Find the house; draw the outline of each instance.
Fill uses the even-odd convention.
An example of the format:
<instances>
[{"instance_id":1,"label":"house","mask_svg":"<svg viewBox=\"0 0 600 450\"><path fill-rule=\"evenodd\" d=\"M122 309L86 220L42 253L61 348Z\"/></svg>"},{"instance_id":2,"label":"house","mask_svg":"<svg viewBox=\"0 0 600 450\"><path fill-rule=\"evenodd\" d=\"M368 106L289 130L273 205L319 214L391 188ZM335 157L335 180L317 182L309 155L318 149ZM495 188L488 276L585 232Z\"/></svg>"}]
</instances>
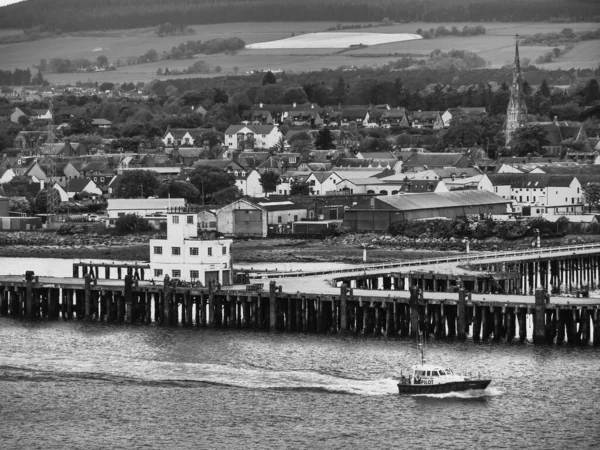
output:
<instances>
[{"instance_id":1,"label":"house","mask_svg":"<svg viewBox=\"0 0 600 450\"><path fill-rule=\"evenodd\" d=\"M587 136L582 123L578 122L559 121L555 118L553 122L531 122L527 125L537 125L546 131L546 137L547 144L542 146L547 156L561 156L562 147L561 143L566 140L571 140L575 142L583 143L587 147L589 144Z\"/></svg>"},{"instance_id":2,"label":"house","mask_svg":"<svg viewBox=\"0 0 600 450\"><path fill-rule=\"evenodd\" d=\"M267 222L269 226L269 230L278 233L291 233L293 223L307 218L308 213L307 208L289 201L275 201L273 202L259 202L258 205L264 208L267 212Z\"/></svg>"},{"instance_id":3,"label":"house","mask_svg":"<svg viewBox=\"0 0 600 450\"><path fill-rule=\"evenodd\" d=\"M266 110L262 110L245 110L242 114L240 123L244 125L273 125L274 121L270 111Z\"/></svg>"},{"instance_id":4,"label":"house","mask_svg":"<svg viewBox=\"0 0 600 450\"><path fill-rule=\"evenodd\" d=\"M154 279L163 280L167 274L170 278L194 281L199 281L205 286L209 286L213 281L223 285L229 285L232 281L232 261L231 257L232 239L214 239L206 240L198 238L198 216L194 211L183 208L172 208L167 211L167 234L166 239L150 239L150 269Z\"/></svg>"},{"instance_id":5,"label":"house","mask_svg":"<svg viewBox=\"0 0 600 450\"><path fill-rule=\"evenodd\" d=\"M93 128L98 129L107 129L111 127L113 123L109 120L100 118L95 118L97 119L92 119L92 120L91 124Z\"/></svg>"},{"instance_id":6,"label":"house","mask_svg":"<svg viewBox=\"0 0 600 450\"><path fill-rule=\"evenodd\" d=\"M190 129L176 128L172 128L168 127L166 131L161 140L165 146L185 146L194 147L196 144L196 140L205 130L198 128Z\"/></svg>"},{"instance_id":7,"label":"house","mask_svg":"<svg viewBox=\"0 0 600 450\"><path fill-rule=\"evenodd\" d=\"M264 195L264 191L262 186L260 182L261 177L258 171L250 169L251 170L238 170L233 172L235 179L235 184L240 190L241 194L246 196L255 197Z\"/></svg>"},{"instance_id":8,"label":"house","mask_svg":"<svg viewBox=\"0 0 600 450\"><path fill-rule=\"evenodd\" d=\"M478 189L494 193L514 203L526 216L544 214L580 213L583 209L583 195L580 181L573 175L523 174L504 173L506 174L484 174L478 185Z\"/></svg>"},{"instance_id":9,"label":"house","mask_svg":"<svg viewBox=\"0 0 600 450\"><path fill-rule=\"evenodd\" d=\"M60 200L62 202L68 202L70 198L68 194L64 188L60 185L57 183L52 184L52 188L56 190L59 194Z\"/></svg>"},{"instance_id":10,"label":"house","mask_svg":"<svg viewBox=\"0 0 600 450\"><path fill-rule=\"evenodd\" d=\"M11 115L11 122L19 124L19 117L23 116L27 117L30 121L37 120L46 120L51 121L53 117L51 112L48 108L42 109L34 109L27 107L16 107Z\"/></svg>"},{"instance_id":11,"label":"house","mask_svg":"<svg viewBox=\"0 0 600 450\"><path fill-rule=\"evenodd\" d=\"M276 194L286 196L291 194L293 185L301 184L305 183L310 174L301 172L290 171L286 172L280 176L280 181L276 189Z\"/></svg>"},{"instance_id":12,"label":"house","mask_svg":"<svg viewBox=\"0 0 600 450\"><path fill-rule=\"evenodd\" d=\"M109 219L108 226L113 226L117 218L129 214L135 214L142 217L151 215L164 214L171 208L181 208L185 207L185 199L181 198L170 198L149 199L142 198L138 199L109 199L107 205L107 215Z\"/></svg>"},{"instance_id":13,"label":"house","mask_svg":"<svg viewBox=\"0 0 600 450\"><path fill-rule=\"evenodd\" d=\"M432 169L436 168L441 169L449 167L458 168L463 168L472 167L475 165L471 158L462 153L412 153L403 163L403 171L419 171L422 169Z\"/></svg>"},{"instance_id":14,"label":"house","mask_svg":"<svg viewBox=\"0 0 600 450\"><path fill-rule=\"evenodd\" d=\"M168 182L176 179L180 176L181 168L179 167L139 167L135 168L123 168L118 170L118 173L121 174L128 171L135 170L142 170L156 172L159 178L164 182Z\"/></svg>"},{"instance_id":15,"label":"house","mask_svg":"<svg viewBox=\"0 0 600 450\"><path fill-rule=\"evenodd\" d=\"M176 162L181 163L185 166L190 166L198 160L207 156L208 152L205 148L189 147L178 147L173 150L172 157Z\"/></svg>"},{"instance_id":16,"label":"house","mask_svg":"<svg viewBox=\"0 0 600 450\"><path fill-rule=\"evenodd\" d=\"M374 178L345 179L338 185L339 191L351 194L397 195L407 193L430 192L448 192L448 189L441 180L412 180L407 178L399 179L394 176L380 179Z\"/></svg>"},{"instance_id":17,"label":"house","mask_svg":"<svg viewBox=\"0 0 600 450\"><path fill-rule=\"evenodd\" d=\"M442 119L441 115L439 111L420 111L412 112L410 117L411 123L411 127L416 128L439 129L444 128L444 123Z\"/></svg>"},{"instance_id":18,"label":"house","mask_svg":"<svg viewBox=\"0 0 600 450\"><path fill-rule=\"evenodd\" d=\"M368 126L370 114L368 108L343 108L333 112L329 116L329 125L334 126L348 126L351 122L355 122L359 126Z\"/></svg>"},{"instance_id":19,"label":"house","mask_svg":"<svg viewBox=\"0 0 600 450\"><path fill-rule=\"evenodd\" d=\"M299 166L302 156L300 153L286 152L270 156L264 161L258 165L257 170L261 173L274 170L281 174L289 170L295 170Z\"/></svg>"},{"instance_id":20,"label":"house","mask_svg":"<svg viewBox=\"0 0 600 450\"><path fill-rule=\"evenodd\" d=\"M318 127L322 125L323 121L319 113L316 109L298 109L295 107L290 109L288 113L288 118L291 122L293 126L308 126L312 128Z\"/></svg>"},{"instance_id":21,"label":"house","mask_svg":"<svg viewBox=\"0 0 600 450\"><path fill-rule=\"evenodd\" d=\"M86 114L86 110L84 108L76 107L60 107L56 113L61 122L64 123L69 122L71 118L84 116Z\"/></svg>"},{"instance_id":22,"label":"house","mask_svg":"<svg viewBox=\"0 0 600 450\"><path fill-rule=\"evenodd\" d=\"M217 230L225 235L229 235L253 237L266 237L268 228L267 222L268 218L267 211L262 207L246 199L239 199L217 210L215 213L217 217Z\"/></svg>"},{"instance_id":23,"label":"house","mask_svg":"<svg viewBox=\"0 0 600 450\"><path fill-rule=\"evenodd\" d=\"M62 156L67 157L84 156L89 154L87 147L81 143L70 142L69 138L64 141L63 143L43 144L39 150L39 154L45 156Z\"/></svg>"},{"instance_id":24,"label":"house","mask_svg":"<svg viewBox=\"0 0 600 450\"><path fill-rule=\"evenodd\" d=\"M356 231L387 231L391 223L399 221L439 218L453 219L458 217L475 216L482 218L490 217L495 214L506 214L507 206L512 202L490 192L471 190L440 193L412 193L373 197L346 210L344 217L344 225Z\"/></svg>"},{"instance_id":25,"label":"house","mask_svg":"<svg viewBox=\"0 0 600 450\"><path fill-rule=\"evenodd\" d=\"M342 182L342 178L337 173L333 172L313 172L307 177L306 181L309 186L309 191L311 195L324 195L329 192L338 191L338 183Z\"/></svg>"},{"instance_id":26,"label":"house","mask_svg":"<svg viewBox=\"0 0 600 450\"><path fill-rule=\"evenodd\" d=\"M37 149L43 145L47 141L48 137L48 131L19 131L15 138L13 142L13 147L20 149Z\"/></svg>"},{"instance_id":27,"label":"house","mask_svg":"<svg viewBox=\"0 0 600 450\"><path fill-rule=\"evenodd\" d=\"M409 127L410 125L406 109L398 107L398 108L383 111L380 121L380 126L383 128L392 128Z\"/></svg>"},{"instance_id":28,"label":"house","mask_svg":"<svg viewBox=\"0 0 600 450\"><path fill-rule=\"evenodd\" d=\"M69 181L65 189L70 199L74 198L76 195L80 195L84 193L87 193L93 196L100 196L103 194L102 190L94 181L84 178L77 178Z\"/></svg>"},{"instance_id":29,"label":"house","mask_svg":"<svg viewBox=\"0 0 600 450\"><path fill-rule=\"evenodd\" d=\"M229 149L233 149L242 150L258 148L263 149L269 149L275 147L282 138L282 134L276 125L230 125L225 132L225 146Z\"/></svg>"},{"instance_id":30,"label":"house","mask_svg":"<svg viewBox=\"0 0 600 450\"><path fill-rule=\"evenodd\" d=\"M8 168L4 169L0 167L0 185L10 182L16 175L14 171L12 169Z\"/></svg>"},{"instance_id":31,"label":"house","mask_svg":"<svg viewBox=\"0 0 600 450\"><path fill-rule=\"evenodd\" d=\"M441 116L443 123L446 128L450 126L453 117L464 116L474 117L487 115L486 107L461 107L457 108L451 108L445 111Z\"/></svg>"},{"instance_id":32,"label":"house","mask_svg":"<svg viewBox=\"0 0 600 450\"><path fill-rule=\"evenodd\" d=\"M217 231L217 217L214 210L210 209L210 207L204 207L204 206L199 209L197 214L198 218L198 228L204 232Z\"/></svg>"}]
</instances>

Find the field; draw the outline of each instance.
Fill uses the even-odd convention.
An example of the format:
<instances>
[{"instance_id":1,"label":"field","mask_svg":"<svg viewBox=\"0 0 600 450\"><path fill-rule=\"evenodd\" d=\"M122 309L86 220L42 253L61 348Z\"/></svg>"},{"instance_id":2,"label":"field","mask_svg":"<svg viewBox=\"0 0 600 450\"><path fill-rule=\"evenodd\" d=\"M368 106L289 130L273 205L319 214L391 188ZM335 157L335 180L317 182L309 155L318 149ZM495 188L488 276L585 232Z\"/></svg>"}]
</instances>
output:
<instances>
[{"instance_id":1,"label":"field","mask_svg":"<svg viewBox=\"0 0 600 450\"><path fill-rule=\"evenodd\" d=\"M198 57L214 67L218 65L222 67L222 74L233 74L233 68L237 66L240 74L257 69L279 69L296 72L329 68L334 69L344 65L365 66L376 66L384 64L394 58L394 54L412 54L426 56L434 50L464 49L477 53L485 59L491 67L499 67L512 61L514 54L514 37L516 33L522 37L536 33L557 32L568 26L576 31L599 29L598 23L574 23L562 24L540 23L483 23L487 30L487 35L468 37L451 36L427 40L413 40L383 44L350 50L311 48L244 50L232 55L203 55ZM110 61L140 55L153 48L160 53L188 40L204 40L220 37L239 37L249 44L278 40L301 34L320 32L336 25L331 22L279 22L275 23L242 23L195 26L196 34L188 36L172 36L159 38L151 28L142 29L79 33L60 37L0 46L0 70L31 67L43 58L48 60L54 57L71 59L82 58L93 60L100 54L106 55ZM71 83L90 80L101 82L147 81L156 78L157 68L184 69L190 66L195 60L169 60L154 63L121 67L116 71L92 73L48 74L47 79L53 83ZM582 68L597 67L600 62L600 46L597 40L578 43L573 50L545 67L552 68ZM413 33L419 28L426 30L443 25L447 28L479 25L475 23L412 23L368 28L368 32L389 34L400 33ZM534 58L552 49L548 47L521 47L521 57Z\"/></svg>"},{"instance_id":2,"label":"field","mask_svg":"<svg viewBox=\"0 0 600 450\"><path fill-rule=\"evenodd\" d=\"M351 32L324 32L322 33L311 33L287 38L274 41L261 42L248 45L247 48L252 50L259 49L298 49L347 48L354 45L366 45L370 46L400 42L417 39L423 39L420 35L404 33L395 33Z\"/></svg>"}]
</instances>

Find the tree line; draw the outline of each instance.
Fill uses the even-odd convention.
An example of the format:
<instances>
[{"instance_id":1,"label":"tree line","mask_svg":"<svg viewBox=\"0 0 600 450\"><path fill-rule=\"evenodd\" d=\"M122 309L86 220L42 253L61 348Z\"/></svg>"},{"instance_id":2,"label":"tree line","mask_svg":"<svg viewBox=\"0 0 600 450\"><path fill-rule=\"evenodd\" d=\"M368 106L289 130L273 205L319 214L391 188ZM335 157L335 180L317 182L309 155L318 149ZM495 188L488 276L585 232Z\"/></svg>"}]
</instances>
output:
<instances>
[{"instance_id":1,"label":"tree line","mask_svg":"<svg viewBox=\"0 0 600 450\"><path fill-rule=\"evenodd\" d=\"M161 0L105 0L100 3L94 0L29 0L4 7L0 20L0 28L30 28L36 26L44 26L49 30L73 31L157 26L167 23L177 26L195 24L242 22L295 21L377 22L385 18L396 22L419 21L439 22L514 21L600 21L600 16L596 0L451 0L431 0L427 1L411 0L357 0L350 2L343 0L332 0L325 2L318 0L232 0L225 2L217 2L213 0L170 0L166 3Z\"/></svg>"},{"instance_id":2,"label":"tree line","mask_svg":"<svg viewBox=\"0 0 600 450\"><path fill-rule=\"evenodd\" d=\"M0 85L5 86L15 86L38 85L43 85L47 84L46 80L44 79L42 74L39 72L33 77L30 69L21 69L17 68L12 71L8 70L0 70Z\"/></svg>"}]
</instances>

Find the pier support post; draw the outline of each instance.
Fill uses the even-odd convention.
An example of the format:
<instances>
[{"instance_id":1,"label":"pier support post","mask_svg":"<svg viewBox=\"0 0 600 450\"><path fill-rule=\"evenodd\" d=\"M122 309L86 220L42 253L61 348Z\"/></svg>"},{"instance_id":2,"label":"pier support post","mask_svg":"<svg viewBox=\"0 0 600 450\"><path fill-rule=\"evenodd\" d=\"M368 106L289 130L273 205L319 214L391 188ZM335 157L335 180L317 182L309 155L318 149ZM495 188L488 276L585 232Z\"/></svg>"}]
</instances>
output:
<instances>
[{"instance_id":1,"label":"pier support post","mask_svg":"<svg viewBox=\"0 0 600 450\"><path fill-rule=\"evenodd\" d=\"M193 314L192 307L193 305L191 296L191 292L187 289L184 294L185 314L186 325L190 327L193 325Z\"/></svg>"},{"instance_id":2,"label":"pier support post","mask_svg":"<svg viewBox=\"0 0 600 450\"><path fill-rule=\"evenodd\" d=\"M272 332L276 331L277 326L276 305L276 291L277 287L275 281L271 281L269 285L269 317L270 331Z\"/></svg>"},{"instance_id":3,"label":"pier support post","mask_svg":"<svg viewBox=\"0 0 600 450\"><path fill-rule=\"evenodd\" d=\"M581 344L587 344L590 339L590 314L587 306L583 306L582 308L580 320L581 336Z\"/></svg>"},{"instance_id":4,"label":"pier support post","mask_svg":"<svg viewBox=\"0 0 600 450\"><path fill-rule=\"evenodd\" d=\"M410 297L409 301L410 309L410 321L411 327L410 334L411 338L417 338L418 334L419 323L418 292L418 286L410 286Z\"/></svg>"},{"instance_id":5,"label":"pier support post","mask_svg":"<svg viewBox=\"0 0 600 450\"><path fill-rule=\"evenodd\" d=\"M339 312L341 320L341 333L344 334L348 331L348 323L347 300L347 286L344 282L340 289L340 312Z\"/></svg>"},{"instance_id":6,"label":"pier support post","mask_svg":"<svg viewBox=\"0 0 600 450\"><path fill-rule=\"evenodd\" d=\"M166 326L170 325L171 309L171 300L170 277L167 275L165 275L163 286L163 313L162 324Z\"/></svg>"},{"instance_id":7,"label":"pier support post","mask_svg":"<svg viewBox=\"0 0 600 450\"><path fill-rule=\"evenodd\" d=\"M596 346L600 345L600 310L596 309L594 309L592 317L593 329L593 345Z\"/></svg>"},{"instance_id":8,"label":"pier support post","mask_svg":"<svg viewBox=\"0 0 600 450\"><path fill-rule=\"evenodd\" d=\"M124 291L125 313L125 323L131 324L134 320L133 315L133 278L131 274L126 274L124 280Z\"/></svg>"},{"instance_id":9,"label":"pier support post","mask_svg":"<svg viewBox=\"0 0 600 450\"><path fill-rule=\"evenodd\" d=\"M84 275L84 319L87 321L91 320L92 313L91 312L91 277L89 273Z\"/></svg>"},{"instance_id":10,"label":"pier support post","mask_svg":"<svg viewBox=\"0 0 600 450\"><path fill-rule=\"evenodd\" d=\"M8 314L8 305L9 301L8 297L9 293L9 288L5 286L2 289L0 300L0 316L7 316Z\"/></svg>"},{"instance_id":11,"label":"pier support post","mask_svg":"<svg viewBox=\"0 0 600 450\"><path fill-rule=\"evenodd\" d=\"M546 317L545 311L545 307L546 299L544 289L538 288L535 292L535 310L534 333L534 344L540 344L546 342L545 316Z\"/></svg>"},{"instance_id":12,"label":"pier support post","mask_svg":"<svg viewBox=\"0 0 600 450\"><path fill-rule=\"evenodd\" d=\"M25 306L26 310L27 318L31 320L35 317L34 305L33 292L33 281L34 271L26 271L26 285L25 292L26 302Z\"/></svg>"},{"instance_id":13,"label":"pier support post","mask_svg":"<svg viewBox=\"0 0 600 450\"><path fill-rule=\"evenodd\" d=\"M521 343L525 341L527 337L527 309L525 308L519 308L518 313L519 338Z\"/></svg>"}]
</instances>

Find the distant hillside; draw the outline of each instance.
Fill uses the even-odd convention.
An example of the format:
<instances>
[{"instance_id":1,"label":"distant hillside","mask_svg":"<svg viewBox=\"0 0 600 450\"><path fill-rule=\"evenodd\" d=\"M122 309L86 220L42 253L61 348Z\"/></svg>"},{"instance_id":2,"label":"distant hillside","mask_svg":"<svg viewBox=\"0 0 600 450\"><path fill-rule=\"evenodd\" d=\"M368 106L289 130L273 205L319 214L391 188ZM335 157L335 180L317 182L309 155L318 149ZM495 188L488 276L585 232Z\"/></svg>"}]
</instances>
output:
<instances>
[{"instance_id":1,"label":"distant hillside","mask_svg":"<svg viewBox=\"0 0 600 450\"><path fill-rule=\"evenodd\" d=\"M67 0L26 0L26 1L0 8L0 28L19 28L23 29L40 26L49 30L75 31L156 26L168 22L174 24L200 24L238 22L300 21L374 22L387 18L399 22L425 21L436 22L488 21L600 21L600 1L594 0L68 0Z\"/></svg>"}]
</instances>

